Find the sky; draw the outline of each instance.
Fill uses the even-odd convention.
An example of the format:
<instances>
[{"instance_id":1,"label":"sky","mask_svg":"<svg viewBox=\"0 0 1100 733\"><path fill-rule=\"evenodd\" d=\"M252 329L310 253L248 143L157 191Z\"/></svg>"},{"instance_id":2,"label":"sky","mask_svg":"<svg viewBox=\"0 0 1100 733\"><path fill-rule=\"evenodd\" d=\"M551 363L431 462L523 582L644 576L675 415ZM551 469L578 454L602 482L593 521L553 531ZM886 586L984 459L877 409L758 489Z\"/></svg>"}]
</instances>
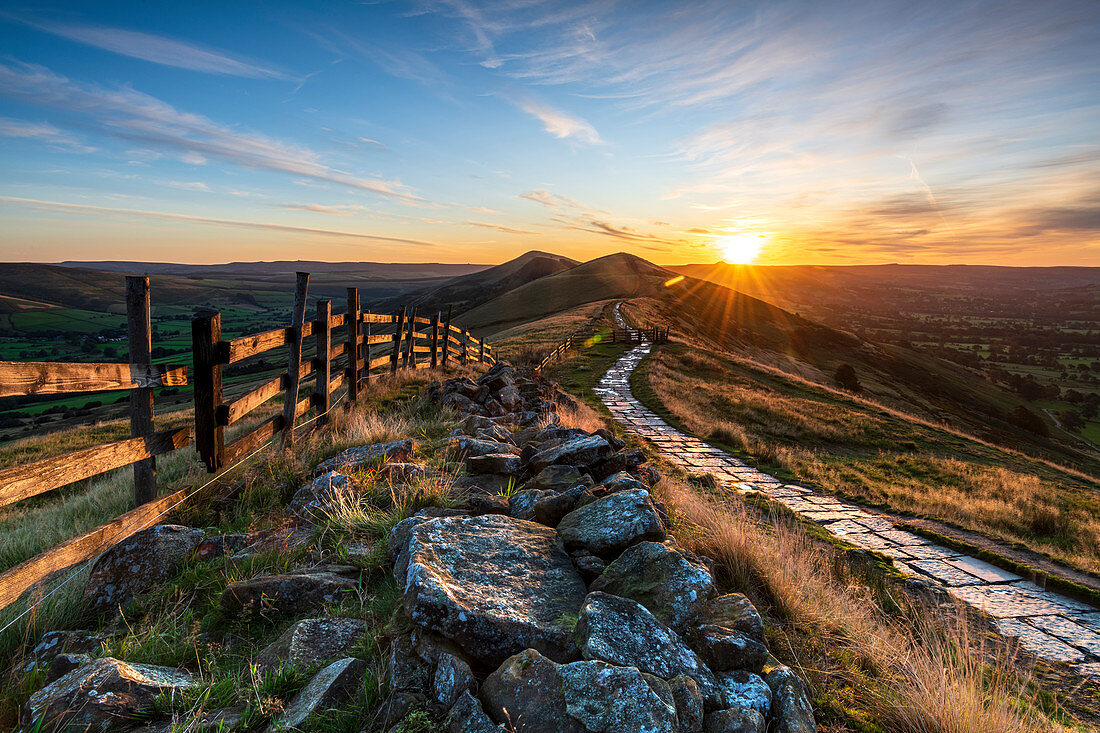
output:
<instances>
[{"instance_id":1,"label":"sky","mask_svg":"<svg viewBox=\"0 0 1100 733\"><path fill-rule=\"evenodd\" d=\"M7 3L0 12L0 261L127 260L203 263L281 259L497 263L536 249L584 260L624 250L661 264L748 260L766 264L950 263L1100 266L1100 2L821 1L817 2L586 2L427 0L419 2Z\"/></svg>"}]
</instances>

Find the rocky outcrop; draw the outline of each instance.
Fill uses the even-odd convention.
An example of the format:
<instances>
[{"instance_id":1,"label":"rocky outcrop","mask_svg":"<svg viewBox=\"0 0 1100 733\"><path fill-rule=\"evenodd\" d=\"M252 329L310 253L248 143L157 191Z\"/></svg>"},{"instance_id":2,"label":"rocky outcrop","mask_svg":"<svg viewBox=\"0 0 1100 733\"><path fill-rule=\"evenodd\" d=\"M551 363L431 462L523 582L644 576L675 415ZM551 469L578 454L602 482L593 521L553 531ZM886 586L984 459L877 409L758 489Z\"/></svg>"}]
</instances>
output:
<instances>
[{"instance_id":1,"label":"rocky outcrop","mask_svg":"<svg viewBox=\"0 0 1100 733\"><path fill-rule=\"evenodd\" d=\"M647 490L629 490L608 495L579 508L566 515L559 523L557 529L567 547L582 547L594 554L602 556L617 554L632 544L643 541L663 541L667 534Z\"/></svg>"},{"instance_id":2,"label":"rocky outcrop","mask_svg":"<svg viewBox=\"0 0 1100 733\"><path fill-rule=\"evenodd\" d=\"M363 467L374 465L379 465L384 461L393 459L402 460L411 456L416 445L412 439L406 439L384 443L379 443L347 449L330 459L323 461L316 466L315 473L319 475L333 471L344 472L353 472Z\"/></svg>"},{"instance_id":3,"label":"rocky outcrop","mask_svg":"<svg viewBox=\"0 0 1100 733\"><path fill-rule=\"evenodd\" d=\"M643 542L626 549L592 584L590 589L632 599L644 606L665 624L677 628L701 612L707 601L714 593L714 586L710 571L701 561L681 551L658 542Z\"/></svg>"}]
</instances>

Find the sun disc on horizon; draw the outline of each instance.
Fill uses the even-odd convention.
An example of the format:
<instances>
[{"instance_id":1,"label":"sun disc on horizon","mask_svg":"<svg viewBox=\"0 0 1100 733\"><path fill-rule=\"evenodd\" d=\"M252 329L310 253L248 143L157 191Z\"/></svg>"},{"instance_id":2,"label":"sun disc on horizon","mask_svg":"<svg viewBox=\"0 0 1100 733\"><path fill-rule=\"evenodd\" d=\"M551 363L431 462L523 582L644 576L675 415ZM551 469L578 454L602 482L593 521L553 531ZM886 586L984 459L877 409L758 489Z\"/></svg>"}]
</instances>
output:
<instances>
[{"instance_id":1,"label":"sun disc on horizon","mask_svg":"<svg viewBox=\"0 0 1100 733\"><path fill-rule=\"evenodd\" d=\"M750 264L758 257L766 242L766 238L762 235L754 234L735 234L722 237L716 240L715 244L722 254L723 261L729 264Z\"/></svg>"}]
</instances>

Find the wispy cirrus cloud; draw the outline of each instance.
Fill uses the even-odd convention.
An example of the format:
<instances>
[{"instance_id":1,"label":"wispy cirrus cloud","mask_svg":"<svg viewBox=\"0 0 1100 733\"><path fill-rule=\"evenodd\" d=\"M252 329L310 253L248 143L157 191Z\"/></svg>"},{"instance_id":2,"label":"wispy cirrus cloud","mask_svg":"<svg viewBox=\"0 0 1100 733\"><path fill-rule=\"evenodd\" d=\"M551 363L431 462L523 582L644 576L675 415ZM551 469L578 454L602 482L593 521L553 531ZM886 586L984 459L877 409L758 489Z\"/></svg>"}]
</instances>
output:
<instances>
[{"instance_id":1,"label":"wispy cirrus cloud","mask_svg":"<svg viewBox=\"0 0 1100 733\"><path fill-rule=\"evenodd\" d=\"M64 149L71 152L87 153L96 152L97 148L86 145L75 135L61 130L53 125L45 122L32 122L0 117L0 136L30 140L34 140Z\"/></svg>"},{"instance_id":2,"label":"wispy cirrus cloud","mask_svg":"<svg viewBox=\"0 0 1100 733\"><path fill-rule=\"evenodd\" d=\"M515 102L523 111L540 121L543 125L546 132L559 139L572 139L592 145L602 144L603 141L594 127L584 119L534 99L528 96L523 96Z\"/></svg>"},{"instance_id":3,"label":"wispy cirrus cloud","mask_svg":"<svg viewBox=\"0 0 1100 733\"><path fill-rule=\"evenodd\" d=\"M495 229L506 233L515 234L535 236L542 236L543 232L534 231L506 225L469 220L465 222L467 225Z\"/></svg>"},{"instance_id":4,"label":"wispy cirrus cloud","mask_svg":"<svg viewBox=\"0 0 1100 733\"><path fill-rule=\"evenodd\" d=\"M329 205L298 203L286 203L278 205L280 208L293 209L332 216L347 217L369 210L367 207L360 205Z\"/></svg>"},{"instance_id":5,"label":"wispy cirrus cloud","mask_svg":"<svg viewBox=\"0 0 1100 733\"><path fill-rule=\"evenodd\" d=\"M301 81L296 77L270 65L232 56L227 53L158 35L112 27L56 23L20 17L21 22L44 32L121 55L161 65L212 74L258 79L275 79L289 81Z\"/></svg>"},{"instance_id":6,"label":"wispy cirrus cloud","mask_svg":"<svg viewBox=\"0 0 1100 733\"><path fill-rule=\"evenodd\" d=\"M81 124L110 137L155 148L168 148L178 153L216 159L246 168L270 170L371 192L408 202L424 202L399 182L361 177L326 165L314 151L258 134L241 132L219 124L202 115L184 112L161 100L128 87L106 87L75 82L42 66L16 63L11 65L0 64L0 94L31 104L60 109L81 116Z\"/></svg>"},{"instance_id":7,"label":"wispy cirrus cloud","mask_svg":"<svg viewBox=\"0 0 1100 733\"><path fill-rule=\"evenodd\" d=\"M142 219L150 219L173 222L184 222L288 233L319 235L337 238L347 238L433 247L437 243L414 239L346 231L263 222L245 221L166 212L108 207L6 196L0 196L0 203L33 210L49 210L96 217L113 217L124 216Z\"/></svg>"}]
</instances>

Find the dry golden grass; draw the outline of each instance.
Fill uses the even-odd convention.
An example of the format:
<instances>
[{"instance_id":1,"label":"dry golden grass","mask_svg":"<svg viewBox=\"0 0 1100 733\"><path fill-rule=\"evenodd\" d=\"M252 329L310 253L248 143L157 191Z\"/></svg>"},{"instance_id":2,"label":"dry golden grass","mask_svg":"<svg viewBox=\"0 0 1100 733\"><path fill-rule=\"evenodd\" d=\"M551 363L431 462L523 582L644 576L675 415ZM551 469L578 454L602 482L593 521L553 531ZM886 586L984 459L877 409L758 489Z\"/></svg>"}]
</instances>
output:
<instances>
[{"instance_id":1,"label":"dry golden grass","mask_svg":"<svg viewBox=\"0 0 1100 733\"><path fill-rule=\"evenodd\" d=\"M967 620L964 610L950 611L902 603L902 614L889 618L873 594L830 549L816 543L795 525L775 518L765 523L748 515L742 504L705 497L686 484L664 479L654 490L673 512L676 534L684 547L716 559L720 580L733 589L743 590L778 623L771 646L794 658L793 662L809 680L815 698L845 709L845 715L876 722L880 729L908 733L1027 733L1064 730L1024 702L1029 699L1028 679L1013 674L1013 660L986 646Z\"/></svg>"},{"instance_id":2,"label":"dry golden grass","mask_svg":"<svg viewBox=\"0 0 1100 733\"><path fill-rule=\"evenodd\" d=\"M899 510L934 517L1008 542L1019 542L1079 569L1100 572L1100 497L1070 473L931 424L814 385L769 373L763 374L726 357L693 350L678 356L658 352L644 367L641 377L653 394L689 431L784 469L801 479L835 492Z\"/></svg>"}]
</instances>

